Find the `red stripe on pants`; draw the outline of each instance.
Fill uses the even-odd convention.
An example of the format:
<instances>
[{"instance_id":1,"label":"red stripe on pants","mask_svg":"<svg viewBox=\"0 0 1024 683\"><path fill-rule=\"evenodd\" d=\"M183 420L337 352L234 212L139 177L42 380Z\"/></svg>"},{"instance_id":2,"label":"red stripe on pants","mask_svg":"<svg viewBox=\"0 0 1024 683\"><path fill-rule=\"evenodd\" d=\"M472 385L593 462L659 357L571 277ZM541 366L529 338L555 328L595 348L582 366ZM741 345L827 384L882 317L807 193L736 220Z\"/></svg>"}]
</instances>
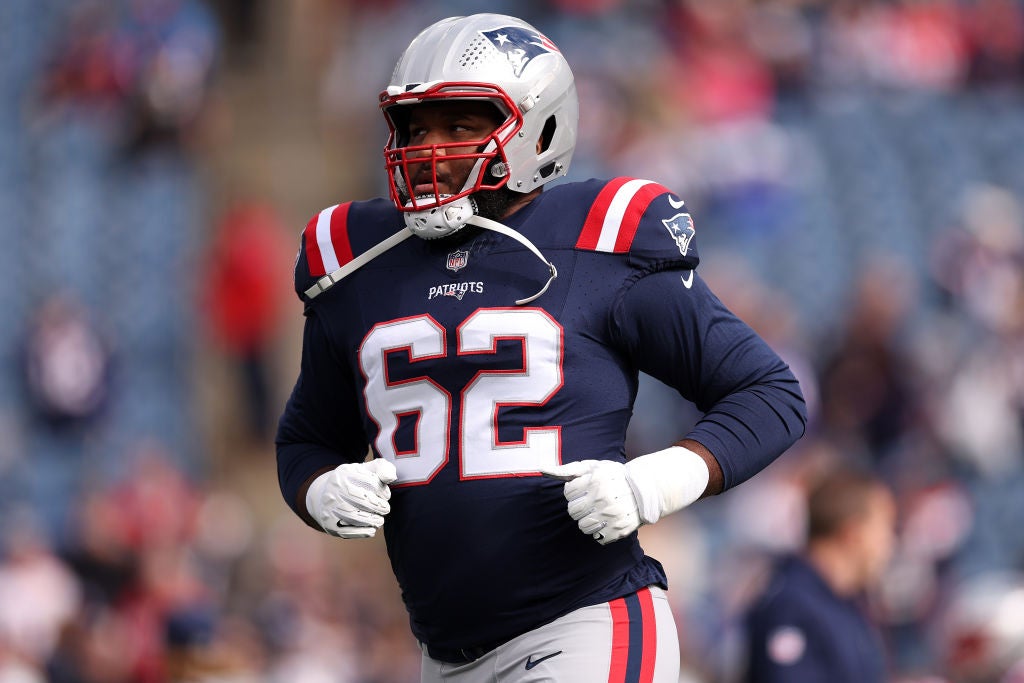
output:
<instances>
[{"instance_id":1,"label":"red stripe on pants","mask_svg":"<svg viewBox=\"0 0 1024 683\"><path fill-rule=\"evenodd\" d=\"M644 588L637 593L640 602L643 627L643 645L640 682L649 683L653 682L655 664L657 652L657 645L656 622L652 595L649 588Z\"/></svg>"},{"instance_id":2,"label":"red stripe on pants","mask_svg":"<svg viewBox=\"0 0 1024 683\"><path fill-rule=\"evenodd\" d=\"M612 644L608 683L625 683L625 677L629 651L629 622L627 610L624 599L620 598L609 602L612 619Z\"/></svg>"}]
</instances>

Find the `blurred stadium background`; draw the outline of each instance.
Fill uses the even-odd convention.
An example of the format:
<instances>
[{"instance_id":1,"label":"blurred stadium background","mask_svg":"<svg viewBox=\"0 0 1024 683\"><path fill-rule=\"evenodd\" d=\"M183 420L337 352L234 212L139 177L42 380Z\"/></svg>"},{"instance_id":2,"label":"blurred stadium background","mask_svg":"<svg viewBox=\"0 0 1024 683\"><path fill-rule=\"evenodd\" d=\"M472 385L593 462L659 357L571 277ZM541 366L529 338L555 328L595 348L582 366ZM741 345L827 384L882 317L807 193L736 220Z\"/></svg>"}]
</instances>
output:
<instances>
[{"instance_id":1,"label":"blurred stadium background","mask_svg":"<svg viewBox=\"0 0 1024 683\"><path fill-rule=\"evenodd\" d=\"M279 500L271 441L276 417L296 372L302 306L291 296L290 271L301 226L324 205L381 193L384 127L375 102L399 52L419 29L444 16L487 10L518 14L548 33L575 67L582 103L581 137L571 177L631 175L656 179L688 199L700 236L704 274L724 300L784 354L801 379L813 413L808 436L767 471L738 489L643 531L645 546L670 572L688 682L736 681L742 646L735 620L759 585L770 554L798 547L803 531L802 491L813 473L837 461L859 462L883 474L899 495L899 550L870 605L884 630L894 682L1024 682L1024 3L1014 0L559 0L473 2L454 0L1 0L0 13L0 683L240 682L408 683L418 679L418 657L380 540L342 544L307 530ZM659 384L644 384L628 446L636 453L661 447L682 433L694 410Z\"/></svg>"}]
</instances>

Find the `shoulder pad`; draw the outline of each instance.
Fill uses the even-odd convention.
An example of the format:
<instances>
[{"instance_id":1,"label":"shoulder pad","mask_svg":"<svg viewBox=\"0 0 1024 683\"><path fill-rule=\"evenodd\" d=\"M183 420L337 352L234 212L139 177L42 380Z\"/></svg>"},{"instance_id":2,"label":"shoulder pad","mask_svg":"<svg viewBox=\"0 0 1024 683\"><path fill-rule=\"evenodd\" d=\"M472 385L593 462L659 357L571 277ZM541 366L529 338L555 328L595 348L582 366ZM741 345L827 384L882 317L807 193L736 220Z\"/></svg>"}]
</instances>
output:
<instances>
[{"instance_id":1,"label":"shoulder pad","mask_svg":"<svg viewBox=\"0 0 1024 683\"><path fill-rule=\"evenodd\" d=\"M300 298L305 300L303 293L321 277L336 270L353 259L353 255L348 233L348 216L351 202L328 207L312 217L303 230L295 266L295 289Z\"/></svg>"},{"instance_id":2,"label":"shoulder pad","mask_svg":"<svg viewBox=\"0 0 1024 683\"><path fill-rule=\"evenodd\" d=\"M592 203L575 246L581 250L627 255L631 263L638 267L674 267L695 268L698 262L693 221L684 203L665 187L653 181L620 176L607 182Z\"/></svg>"},{"instance_id":3,"label":"shoulder pad","mask_svg":"<svg viewBox=\"0 0 1024 683\"><path fill-rule=\"evenodd\" d=\"M382 197L370 200L349 202L328 207L312 217L303 230L295 266L295 289L300 298L308 303L311 299L304 294L320 282L319 291L323 291L323 277L333 275L342 267L355 261L383 240L396 237L403 224L400 214L391 201ZM333 284L335 280L327 278Z\"/></svg>"}]
</instances>

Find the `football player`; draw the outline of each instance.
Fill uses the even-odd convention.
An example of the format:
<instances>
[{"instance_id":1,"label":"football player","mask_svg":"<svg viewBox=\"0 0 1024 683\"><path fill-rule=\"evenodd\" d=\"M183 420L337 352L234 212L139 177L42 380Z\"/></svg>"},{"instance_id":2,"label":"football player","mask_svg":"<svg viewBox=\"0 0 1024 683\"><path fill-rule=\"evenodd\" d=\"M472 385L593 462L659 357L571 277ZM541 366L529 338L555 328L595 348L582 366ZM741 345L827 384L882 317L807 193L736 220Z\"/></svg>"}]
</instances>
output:
<instances>
[{"instance_id":1,"label":"football player","mask_svg":"<svg viewBox=\"0 0 1024 683\"><path fill-rule=\"evenodd\" d=\"M423 658L423 681L678 681L679 650L662 567L638 543L636 529L743 481L769 464L802 434L807 417L794 375L764 341L725 308L695 272L698 262L692 218L682 200L655 181L627 177L543 186L566 175L576 142L578 104L570 66L554 44L531 25L510 16L484 14L443 20L421 31L402 55L379 102L391 132L384 155L391 197L337 204L317 213L304 230L296 265L296 289L305 306L304 339L299 377L279 423L277 453L281 490L290 507L312 527L345 539L371 538L380 527ZM624 441L641 370L672 386L703 410L703 418L679 442L626 462Z\"/></svg>"}]
</instances>

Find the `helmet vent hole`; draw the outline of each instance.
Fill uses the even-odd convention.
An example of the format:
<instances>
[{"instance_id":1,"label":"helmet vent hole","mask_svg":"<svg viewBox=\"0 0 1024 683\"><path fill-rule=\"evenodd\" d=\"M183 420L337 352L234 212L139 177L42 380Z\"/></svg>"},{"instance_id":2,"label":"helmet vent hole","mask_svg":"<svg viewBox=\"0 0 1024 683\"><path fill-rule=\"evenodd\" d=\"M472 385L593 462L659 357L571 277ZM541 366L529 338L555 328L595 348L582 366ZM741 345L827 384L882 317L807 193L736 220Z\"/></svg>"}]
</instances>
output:
<instances>
[{"instance_id":1,"label":"helmet vent hole","mask_svg":"<svg viewBox=\"0 0 1024 683\"><path fill-rule=\"evenodd\" d=\"M550 115L545 122L540 138L540 152L542 153L548 150L553 139L556 128L556 120L554 115Z\"/></svg>"}]
</instances>

